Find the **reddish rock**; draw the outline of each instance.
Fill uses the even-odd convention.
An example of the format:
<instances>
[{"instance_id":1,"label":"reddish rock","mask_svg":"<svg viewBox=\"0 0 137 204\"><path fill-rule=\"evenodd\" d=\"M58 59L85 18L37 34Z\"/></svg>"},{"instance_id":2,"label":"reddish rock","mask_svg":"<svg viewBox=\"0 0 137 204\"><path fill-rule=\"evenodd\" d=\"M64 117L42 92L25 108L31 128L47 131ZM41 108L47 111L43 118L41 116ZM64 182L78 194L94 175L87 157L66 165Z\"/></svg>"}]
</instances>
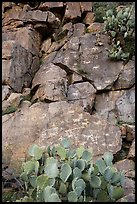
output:
<instances>
[{"instance_id":1,"label":"reddish rock","mask_svg":"<svg viewBox=\"0 0 137 204\"><path fill-rule=\"evenodd\" d=\"M122 135L126 135L126 140L129 141L133 141L135 137L135 126L134 125L124 124L122 126L121 124L121 129L123 129L122 134Z\"/></svg>"},{"instance_id":2,"label":"reddish rock","mask_svg":"<svg viewBox=\"0 0 137 204\"><path fill-rule=\"evenodd\" d=\"M94 22L95 16L94 18L94 13L90 12L87 12L87 13L83 21L83 23L85 23L86 25L90 25Z\"/></svg>"},{"instance_id":3,"label":"reddish rock","mask_svg":"<svg viewBox=\"0 0 137 204\"><path fill-rule=\"evenodd\" d=\"M2 46L2 59L9 60L10 60L12 55L13 49L13 47L15 43L15 41L11 40L7 41L3 41Z\"/></svg>"},{"instance_id":4,"label":"reddish rock","mask_svg":"<svg viewBox=\"0 0 137 204\"><path fill-rule=\"evenodd\" d=\"M12 9L8 10L8 12L6 12L2 21L2 26L4 26L9 25L9 29L10 27L10 23L14 22L12 21L17 21L21 20L20 17L22 10L22 8L18 6L13 6Z\"/></svg>"},{"instance_id":5,"label":"reddish rock","mask_svg":"<svg viewBox=\"0 0 137 204\"><path fill-rule=\"evenodd\" d=\"M63 137L69 137L75 147L81 145L89 148L93 147L93 157L101 155L105 152L108 151L115 153L120 150L121 146L121 141L119 128L113 125L110 125L107 121L102 119L98 116L91 115L88 113L83 111L83 108L77 104L71 104L64 101L58 101L60 102L48 103L41 103L43 102L36 103L30 106L15 112L11 117L4 115L3 118L2 138L3 150L3 158L5 158L6 150L10 148L11 152L9 162L11 160L12 166L16 166L19 161L25 159L25 155L29 146L34 143L42 147L46 147L48 145L57 145Z\"/></svg>"},{"instance_id":6,"label":"reddish rock","mask_svg":"<svg viewBox=\"0 0 137 204\"><path fill-rule=\"evenodd\" d=\"M135 156L135 139L134 139L131 146L127 157L130 158L134 158Z\"/></svg>"},{"instance_id":7,"label":"reddish rock","mask_svg":"<svg viewBox=\"0 0 137 204\"><path fill-rule=\"evenodd\" d=\"M39 9L45 11L43 10L47 10L53 8L63 7L63 2L41 2L38 8Z\"/></svg>"},{"instance_id":8,"label":"reddish rock","mask_svg":"<svg viewBox=\"0 0 137 204\"><path fill-rule=\"evenodd\" d=\"M51 45L51 38L49 38L43 42L41 47L41 51L45 53L47 52Z\"/></svg>"},{"instance_id":9,"label":"reddish rock","mask_svg":"<svg viewBox=\"0 0 137 204\"><path fill-rule=\"evenodd\" d=\"M81 17L80 5L79 2L66 2L67 7L66 5L65 19L71 20L77 18L77 17Z\"/></svg>"},{"instance_id":10,"label":"reddish rock","mask_svg":"<svg viewBox=\"0 0 137 204\"><path fill-rule=\"evenodd\" d=\"M127 138L126 136L127 141L133 141L135 138L135 126L131 125L126 125L127 133Z\"/></svg>"},{"instance_id":11,"label":"reddish rock","mask_svg":"<svg viewBox=\"0 0 137 204\"><path fill-rule=\"evenodd\" d=\"M85 11L92 11L93 2L79 2L80 4L80 8L82 13Z\"/></svg>"},{"instance_id":12,"label":"reddish rock","mask_svg":"<svg viewBox=\"0 0 137 204\"><path fill-rule=\"evenodd\" d=\"M22 27L24 28L20 28L17 33L16 36L15 40L23 47L34 55L37 55L38 57L39 53L41 40L41 38L40 34L33 29L32 28L30 29L26 27Z\"/></svg>"},{"instance_id":13,"label":"reddish rock","mask_svg":"<svg viewBox=\"0 0 137 204\"><path fill-rule=\"evenodd\" d=\"M42 101L47 100L54 101L65 100L66 96L66 82L67 84L66 76L66 72L53 64L52 63L48 64L44 63L36 74L32 82L32 87L34 87L38 84L40 84L40 86L37 91L33 98L34 100L37 98L41 100Z\"/></svg>"},{"instance_id":14,"label":"reddish rock","mask_svg":"<svg viewBox=\"0 0 137 204\"><path fill-rule=\"evenodd\" d=\"M99 32L103 31L103 24L101 23L95 22L93 23L87 27L87 32L91 33L94 32Z\"/></svg>"}]
</instances>

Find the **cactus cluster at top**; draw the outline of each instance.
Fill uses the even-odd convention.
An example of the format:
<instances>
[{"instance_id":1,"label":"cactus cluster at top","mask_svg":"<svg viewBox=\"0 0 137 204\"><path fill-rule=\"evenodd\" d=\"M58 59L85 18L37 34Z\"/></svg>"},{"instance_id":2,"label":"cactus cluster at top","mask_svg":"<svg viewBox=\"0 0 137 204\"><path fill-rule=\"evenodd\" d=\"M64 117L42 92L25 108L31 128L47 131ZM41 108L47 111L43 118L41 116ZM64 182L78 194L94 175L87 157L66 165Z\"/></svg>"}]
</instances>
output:
<instances>
[{"instance_id":1,"label":"cactus cluster at top","mask_svg":"<svg viewBox=\"0 0 137 204\"><path fill-rule=\"evenodd\" d=\"M132 6L125 7L118 10L117 11L115 15L112 10L108 10L106 13L106 16L103 17L105 26L105 30L108 34L109 35L112 47L112 48L109 52L108 56L113 60L122 60L126 62L130 59L132 58L132 57L135 53L135 19L134 4L130 5Z\"/></svg>"}]
</instances>

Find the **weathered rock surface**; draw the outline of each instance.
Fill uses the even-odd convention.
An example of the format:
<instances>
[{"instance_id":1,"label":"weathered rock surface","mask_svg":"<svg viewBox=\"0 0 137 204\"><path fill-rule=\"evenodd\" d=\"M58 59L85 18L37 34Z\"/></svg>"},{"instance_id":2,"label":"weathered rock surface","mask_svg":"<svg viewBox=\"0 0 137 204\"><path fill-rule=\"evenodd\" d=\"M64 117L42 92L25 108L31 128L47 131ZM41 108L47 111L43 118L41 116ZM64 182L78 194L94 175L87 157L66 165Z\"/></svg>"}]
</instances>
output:
<instances>
[{"instance_id":1,"label":"weathered rock surface","mask_svg":"<svg viewBox=\"0 0 137 204\"><path fill-rule=\"evenodd\" d=\"M120 61L118 62L110 61L107 56L107 50L111 47L108 44L108 36L102 32L104 24L94 22L94 14L92 11L93 2L24 2L20 3L10 2L3 2L2 7L2 102L2 152L3 158L2 163L14 169L18 173L22 163L26 158L27 150L29 146L35 143L40 146L45 147L49 145L57 145L63 137L69 137L74 146L84 145L93 149L93 161L100 157L104 152L109 151L116 155L126 144L129 152L125 154L124 160L120 161L115 164L118 168L126 171L125 198L130 202L134 202L135 182L134 184L135 172L134 164L135 156L135 90L134 86L135 82L135 60L134 58L125 65Z\"/></svg>"},{"instance_id":2,"label":"weathered rock surface","mask_svg":"<svg viewBox=\"0 0 137 204\"><path fill-rule=\"evenodd\" d=\"M130 60L124 67L120 74L118 79L117 82L116 82L114 87L116 88L114 89L122 89L131 88L135 83L135 62L134 60Z\"/></svg>"},{"instance_id":3,"label":"weathered rock surface","mask_svg":"<svg viewBox=\"0 0 137 204\"><path fill-rule=\"evenodd\" d=\"M111 123L116 124L117 122L117 117L116 106L116 102L120 96L125 92L123 91L108 91L110 92L106 92L101 94L97 94L96 96L95 105L94 105L96 112L104 118L108 120ZM112 121L112 117L113 115L113 119Z\"/></svg>"},{"instance_id":4,"label":"weathered rock surface","mask_svg":"<svg viewBox=\"0 0 137 204\"><path fill-rule=\"evenodd\" d=\"M135 163L133 161L128 159L123 159L125 160L122 160L118 162L117 161L114 165L119 171L124 170L125 172L125 173L132 170L135 170Z\"/></svg>"},{"instance_id":5,"label":"weathered rock surface","mask_svg":"<svg viewBox=\"0 0 137 204\"><path fill-rule=\"evenodd\" d=\"M121 97L120 96L116 102L116 107L118 112L118 116L119 120L124 121L131 123L134 123L135 121L135 88L133 87L132 89L125 91L125 92Z\"/></svg>"},{"instance_id":6,"label":"weathered rock surface","mask_svg":"<svg viewBox=\"0 0 137 204\"><path fill-rule=\"evenodd\" d=\"M133 193L131 193L127 195L115 202L135 202L135 194Z\"/></svg>"},{"instance_id":7,"label":"weathered rock surface","mask_svg":"<svg viewBox=\"0 0 137 204\"><path fill-rule=\"evenodd\" d=\"M69 101L83 99L90 97L92 97L94 94L95 96L96 90L89 82L84 82L82 83L78 83L70 85L68 88L67 96Z\"/></svg>"},{"instance_id":8,"label":"weathered rock surface","mask_svg":"<svg viewBox=\"0 0 137 204\"><path fill-rule=\"evenodd\" d=\"M33 60L32 54L28 52L25 48L23 48L20 44L14 43L11 53L11 60L3 60L2 69L2 83L4 83L10 85L15 91L20 92L21 92L23 86L25 87L29 86L32 79L33 74L33 68L31 68ZM39 68L38 62L37 64L37 69ZM35 72L36 70L36 69L34 70Z\"/></svg>"},{"instance_id":9,"label":"weathered rock surface","mask_svg":"<svg viewBox=\"0 0 137 204\"><path fill-rule=\"evenodd\" d=\"M61 67L66 67L66 69L80 73L86 78L91 81L97 89L98 90L107 89L111 89L115 81L117 80L120 73L123 68L122 62L116 62L114 63L109 60L108 60L106 51L105 51L104 47L108 47L107 40L108 40L106 36L104 35L100 35L100 40L103 42L104 46L98 46L96 46L97 37L91 33L86 33L86 34L80 37L74 37L70 39L65 47L66 51L62 48L57 54L53 62Z\"/></svg>"},{"instance_id":10,"label":"weathered rock surface","mask_svg":"<svg viewBox=\"0 0 137 204\"><path fill-rule=\"evenodd\" d=\"M78 23L74 24L73 28L74 26L73 30L74 28L73 33L73 37L77 36L76 37L86 34L85 33L85 25L82 23Z\"/></svg>"},{"instance_id":11,"label":"weathered rock surface","mask_svg":"<svg viewBox=\"0 0 137 204\"><path fill-rule=\"evenodd\" d=\"M115 153L120 150L121 144L120 132L119 128L113 125L110 125L107 121L102 119L98 116L91 116L89 113L83 112L83 108L75 104L70 104L64 101L47 104L40 102L32 105L32 106L25 109L20 109L20 111L16 111L12 117L7 119L7 115L3 116L3 152L6 148L10 148L13 153L11 157L11 163L20 158L24 158L24 154L27 150L28 146L33 142L41 146L45 146L49 145L58 144L61 138L65 137L69 137L74 143L75 146L82 145L93 148L94 157L101 155L106 151L111 151Z\"/></svg>"},{"instance_id":12,"label":"weathered rock surface","mask_svg":"<svg viewBox=\"0 0 137 204\"><path fill-rule=\"evenodd\" d=\"M43 101L47 99L48 100L52 101L65 100L66 96L67 87L66 72L58 67L51 63L49 64L43 64L39 70L36 74L34 78L32 83L32 87L36 86L36 85L40 84L40 86L34 97L34 99L38 98Z\"/></svg>"},{"instance_id":13,"label":"weathered rock surface","mask_svg":"<svg viewBox=\"0 0 137 204\"><path fill-rule=\"evenodd\" d=\"M16 42L17 42L28 51L34 55L38 56L39 54L41 40L40 35L36 30L31 28L23 27L24 28L20 28L16 34L16 39L15 37Z\"/></svg>"},{"instance_id":14,"label":"weathered rock surface","mask_svg":"<svg viewBox=\"0 0 137 204\"><path fill-rule=\"evenodd\" d=\"M128 158L135 158L135 139L134 139L131 146L128 154Z\"/></svg>"},{"instance_id":15,"label":"weathered rock surface","mask_svg":"<svg viewBox=\"0 0 137 204\"><path fill-rule=\"evenodd\" d=\"M11 92L11 88L10 87L6 85L2 85L2 101L8 98Z\"/></svg>"},{"instance_id":16,"label":"weathered rock surface","mask_svg":"<svg viewBox=\"0 0 137 204\"><path fill-rule=\"evenodd\" d=\"M124 194L125 196L131 194L131 193L135 194L135 181L126 177L125 179L124 190Z\"/></svg>"}]
</instances>

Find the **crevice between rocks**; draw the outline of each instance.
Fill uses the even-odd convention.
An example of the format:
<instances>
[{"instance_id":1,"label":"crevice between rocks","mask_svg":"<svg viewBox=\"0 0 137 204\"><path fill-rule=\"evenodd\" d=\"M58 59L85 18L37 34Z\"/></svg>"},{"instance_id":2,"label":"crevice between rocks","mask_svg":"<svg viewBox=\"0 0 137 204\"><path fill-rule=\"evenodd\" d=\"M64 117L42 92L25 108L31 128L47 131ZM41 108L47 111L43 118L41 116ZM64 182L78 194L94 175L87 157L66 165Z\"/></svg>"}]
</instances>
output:
<instances>
[{"instance_id":1,"label":"crevice between rocks","mask_svg":"<svg viewBox=\"0 0 137 204\"><path fill-rule=\"evenodd\" d=\"M113 163L115 163L122 160L127 158L130 148L132 144L132 141L127 141L127 139L126 138L122 138L122 142L121 149L117 152L114 154L112 155L114 156ZM132 159L133 161L133 158Z\"/></svg>"}]
</instances>

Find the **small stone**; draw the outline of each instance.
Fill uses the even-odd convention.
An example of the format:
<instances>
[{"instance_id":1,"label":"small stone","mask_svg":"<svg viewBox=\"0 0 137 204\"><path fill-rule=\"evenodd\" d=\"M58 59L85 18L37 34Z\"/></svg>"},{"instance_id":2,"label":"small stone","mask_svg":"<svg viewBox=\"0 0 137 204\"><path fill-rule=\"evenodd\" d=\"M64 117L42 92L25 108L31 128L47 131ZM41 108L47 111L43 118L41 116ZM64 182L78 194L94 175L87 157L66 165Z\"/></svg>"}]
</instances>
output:
<instances>
[{"instance_id":1,"label":"small stone","mask_svg":"<svg viewBox=\"0 0 137 204\"><path fill-rule=\"evenodd\" d=\"M22 96L26 96L30 94L31 90L30 88L24 88L22 92Z\"/></svg>"},{"instance_id":2,"label":"small stone","mask_svg":"<svg viewBox=\"0 0 137 204\"><path fill-rule=\"evenodd\" d=\"M83 35L84 35L85 31L85 25L82 23L76 23L76 25L75 23L73 27L74 27L73 33L73 37L77 36L76 37Z\"/></svg>"},{"instance_id":3,"label":"small stone","mask_svg":"<svg viewBox=\"0 0 137 204\"><path fill-rule=\"evenodd\" d=\"M47 52L51 45L51 38L49 38L43 42L42 45L41 51L45 53Z\"/></svg>"},{"instance_id":4,"label":"small stone","mask_svg":"<svg viewBox=\"0 0 137 204\"><path fill-rule=\"evenodd\" d=\"M124 194L125 196L130 194L131 193L135 193L135 181L129 178L125 177L124 191Z\"/></svg>"},{"instance_id":5,"label":"small stone","mask_svg":"<svg viewBox=\"0 0 137 204\"><path fill-rule=\"evenodd\" d=\"M135 156L135 139L134 139L131 146L127 157L130 158L134 158Z\"/></svg>"},{"instance_id":6,"label":"small stone","mask_svg":"<svg viewBox=\"0 0 137 204\"><path fill-rule=\"evenodd\" d=\"M103 29L103 24L96 22L93 23L87 27L87 32L91 33L94 32L101 32Z\"/></svg>"},{"instance_id":7,"label":"small stone","mask_svg":"<svg viewBox=\"0 0 137 204\"><path fill-rule=\"evenodd\" d=\"M83 23L84 23L89 26L90 25L94 22L95 16L94 18L94 13L90 12L87 12L87 13L83 21Z\"/></svg>"},{"instance_id":8,"label":"small stone","mask_svg":"<svg viewBox=\"0 0 137 204\"><path fill-rule=\"evenodd\" d=\"M7 85L2 85L2 101L3 101L8 98L11 92L11 88Z\"/></svg>"},{"instance_id":9,"label":"small stone","mask_svg":"<svg viewBox=\"0 0 137 204\"><path fill-rule=\"evenodd\" d=\"M135 179L135 170L130 170L132 171L127 171L125 174L126 177L133 179Z\"/></svg>"},{"instance_id":10,"label":"small stone","mask_svg":"<svg viewBox=\"0 0 137 204\"><path fill-rule=\"evenodd\" d=\"M135 194L133 193L131 193L127 195L116 201L117 202L135 202Z\"/></svg>"},{"instance_id":11,"label":"small stone","mask_svg":"<svg viewBox=\"0 0 137 204\"><path fill-rule=\"evenodd\" d=\"M114 164L114 166L119 170L117 171L125 170L123 171L127 172L131 170L134 170L135 169L135 165L134 161L128 159L124 159L124 160L119 161Z\"/></svg>"}]
</instances>

